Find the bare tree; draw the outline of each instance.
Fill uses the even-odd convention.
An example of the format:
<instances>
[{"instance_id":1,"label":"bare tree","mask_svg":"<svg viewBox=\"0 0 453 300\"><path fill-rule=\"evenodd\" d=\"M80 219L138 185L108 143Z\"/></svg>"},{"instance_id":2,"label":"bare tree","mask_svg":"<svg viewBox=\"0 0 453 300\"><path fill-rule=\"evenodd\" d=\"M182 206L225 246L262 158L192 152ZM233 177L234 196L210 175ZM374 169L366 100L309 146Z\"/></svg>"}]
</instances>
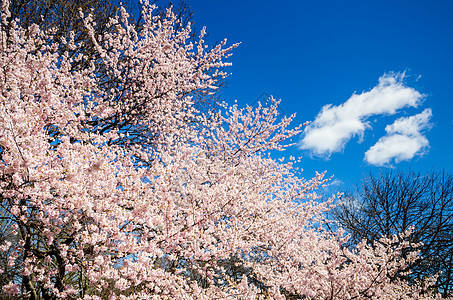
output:
<instances>
[{"instance_id":1,"label":"bare tree","mask_svg":"<svg viewBox=\"0 0 453 300\"><path fill-rule=\"evenodd\" d=\"M438 274L436 286L445 298L452 293L453 289L453 174L445 171L435 171L425 174L410 172L387 171L376 175L369 173L362 181L355 194L350 193L345 195L342 200L342 205L335 211L334 216L339 222L351 235L351 243L357 243L363 239L367 239L370 243L375 242L383 235L388 236L400 233L413 228L410 238L410 242L423 244L420 248L420 258L408 267L412 273L407 278L423 278L427 276Z\"/></svg>"}]
</instances>

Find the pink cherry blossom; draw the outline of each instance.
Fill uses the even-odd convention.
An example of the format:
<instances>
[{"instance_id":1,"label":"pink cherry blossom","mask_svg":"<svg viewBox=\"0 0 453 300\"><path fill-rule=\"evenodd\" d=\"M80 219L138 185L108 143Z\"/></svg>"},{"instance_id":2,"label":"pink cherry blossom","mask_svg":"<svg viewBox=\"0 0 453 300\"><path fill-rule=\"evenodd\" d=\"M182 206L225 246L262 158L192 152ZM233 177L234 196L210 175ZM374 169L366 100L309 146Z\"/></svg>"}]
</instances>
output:
<instances>
[{"instance_id":1,"label":"pink cherry blossom","mask_svg":"<svg viewBox=\"0 0 453 300\"><path fill-rule=\"evenodd\" d=\"M227 46L225 41L212 48L205 48L205 29L193 40L191 26L181 27L178 18L170 8L163 17L146 0L143 6L143 28L136 28L124 8L110 22L111 29L100 36L94 35L92 16L82 16L96 51L96 62L82 54L71 56L61 53L50 35L35 25L24 29L8 19L8 1L3 1L0 35L0 198L5 217L12 223L10 240L2 242L0 250L6 259L4 274L13 274L14 281L2 286L3 293L24 298L95 299L284 299L293 297L303 299L436 299L437 295L427 293L431 278L409 283L395 280L393 275L404 271L410 261L417 258L416 246L403 241L410 232L393 237L383 237L374 247L364 242L352 249L345 246L348 238L343 230L331 231L326 224L325 213L332 207L333 199L321 199L315 191L326 182L325 173L317 173L314 178L304 180L295 160L274 160L271 151L281 151L292 145L286 141L302 132L300 127L290 127L294 116L278 118L278 101L271 98L271 106L244 107L221 105L219 111L200 111L195 104L197 95L215 92L219 80L227 75L222 69L230 65L226 61L235 45ZM81 46L70 36L63 41L75 49ZM79 61L87 61L84 68L72 68Z\"/></svg>"}]
</instances>

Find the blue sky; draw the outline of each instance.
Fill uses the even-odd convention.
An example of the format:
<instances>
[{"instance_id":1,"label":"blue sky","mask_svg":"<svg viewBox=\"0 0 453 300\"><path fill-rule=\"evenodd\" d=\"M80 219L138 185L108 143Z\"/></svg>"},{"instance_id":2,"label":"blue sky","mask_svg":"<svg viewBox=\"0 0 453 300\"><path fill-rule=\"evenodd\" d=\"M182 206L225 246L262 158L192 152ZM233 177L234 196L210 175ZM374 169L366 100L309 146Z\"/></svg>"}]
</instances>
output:
<instances>
[{"instance_id":1,"label":"blue sky","mask_svg":"<svg viewBox=\"0 0 453 300\"><path fill-rule=\"evenodd\" d=\"M453 171L453 17L453 1L283 1L189 0L188 2L195 14L196 27L206 26L210 41L214 42L227 38L230 43L242 42L230 59L233 64L229 69L228 87L223 91L223 97L230 103L237 100L240 105L253 104L264 92L282 100L281 108L286 114L297 113L295 124L313 121L298 139L298 147L293 147L288 154L302 157L301 166L305 169L304 176L311 177L315 171L326 171L343 187L348 188L370 170L375 172L383 168L409 169L424 172L433 168Z\"/></svg>"}]
</instances>

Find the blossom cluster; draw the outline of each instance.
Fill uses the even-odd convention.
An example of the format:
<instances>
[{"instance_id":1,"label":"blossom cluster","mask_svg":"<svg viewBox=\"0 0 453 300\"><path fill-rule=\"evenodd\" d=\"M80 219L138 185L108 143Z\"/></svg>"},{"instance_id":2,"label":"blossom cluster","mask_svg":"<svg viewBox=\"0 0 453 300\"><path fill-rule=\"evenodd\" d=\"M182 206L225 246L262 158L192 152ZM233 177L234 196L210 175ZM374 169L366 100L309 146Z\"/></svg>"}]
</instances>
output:
<instances>
[{"instance_id":1,"label":"blossom cluster","mask_svg":"<svg viewBox=\"0 0 453 300\"><path fill-rule=\"evenodd\" d=\"M96 62L82 54L70 56L60 52L57 44L35 24L25 29L8 20L8 6L5 0L2 6L2 27L0 34L0 196L3 218L10 221L10 236L0 246L0 251L7 260L2 266L3 294L33 299L50 298L69 299L276 299L303 297L310 299L406 299L435 297L424 293L424 283L408 283L394 279L418 253L408 250L415 246L402 242L405 236L383 237L378 245L370 246L364 242L354 249L344 247L347 237L342 230L332 232L324 226L324 213L331 207L332 200L320 202L315 190L325 182L324 172L306 181L292 162L277 161L268 155L271 151L284 149L286 140L300 133L300 127L288 129L294 116L278 119L278 100L269 107L241 108L233 106L205 113L196 109L194 94L215 92L218 81L226 75L221 69L229 64L224 61L236 45L227 47L225 41L210 49L205 46L203 29L196 42L191 37L191 28L178 26L179 20L170 9L165 16L155 13L155 6L143 3L143 27L137 30L124 8L109 23L110 29L102 36L95 36L91 16L81 16L97 52ZM70 36L60 40L71 48L83 47ZM81 61L86 61L85 68L75 67Z\"/></svg>"}]
</instances>

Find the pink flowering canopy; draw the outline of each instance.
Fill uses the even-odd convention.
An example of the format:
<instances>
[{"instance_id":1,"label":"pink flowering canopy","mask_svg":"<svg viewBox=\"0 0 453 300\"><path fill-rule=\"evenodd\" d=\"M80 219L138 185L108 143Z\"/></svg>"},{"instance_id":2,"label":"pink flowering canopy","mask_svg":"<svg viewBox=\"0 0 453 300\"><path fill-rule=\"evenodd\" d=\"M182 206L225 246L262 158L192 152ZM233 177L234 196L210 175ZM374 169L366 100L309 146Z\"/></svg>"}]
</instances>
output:
<instances>
[{"instance_id":1,"label":"pink flowering canopy","mask_svg":"<svg viewBox=\"0 0 453 300\"><path fill-rule=\"evenodd\" d=\"M289 144L284 141L300 133L300 126L290 130L291 117L279 119L276 99L270 107L245 108L223 105L219 111L202 112L196 108L196 93L213 94L226 73L222 69L230 64L224 61L236 45L226 46L226 41L212 48L205 47L204 30L193 40L190 24L184 28L171 10L164 16L155 13L155 6L143 3L143 28L137 30L124 8L109 23L109 29L103 36L95 36L91 16L81 16L95 46L96 61L82 54L70 56L60 52L57 44L35 24L24 29L9 20L8 2L3 0L0 39L0 195L2 218L10 231L9 238L1 241L0 250L5 261L2 271L2 292L12 297L27 299L398 299L435 299L436 295L422 293L430 282L403 282L394 278L417 256L413 245L403 242L406 233L393 237L384 237L373 247L364 242L352 249L344 246L347 238L343 230L331 231L325 225L324 213L331 207L332 199L320 202L315 190L325 182L321 173L309 180L302 179L294 161L275 160L268 154L274 150L284 150ZM71 35L60 40L70 49L81 47Z\"/></svg>"}]
</instances>

